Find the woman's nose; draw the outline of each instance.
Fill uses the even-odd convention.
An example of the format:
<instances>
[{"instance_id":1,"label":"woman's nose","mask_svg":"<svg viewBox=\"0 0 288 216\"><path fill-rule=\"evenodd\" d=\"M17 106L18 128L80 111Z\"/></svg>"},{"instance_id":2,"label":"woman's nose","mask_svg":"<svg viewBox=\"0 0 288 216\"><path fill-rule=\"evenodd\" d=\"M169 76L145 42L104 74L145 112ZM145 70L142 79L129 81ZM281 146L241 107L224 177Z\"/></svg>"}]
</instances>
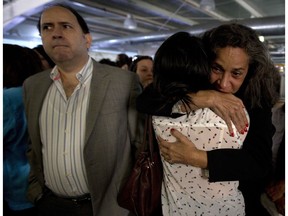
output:
<instances>
[{"instance_id":1,"label":"woman's nose","mask_svg":"<svg viewBox=\"0 0 288 216\"><path fill-rule=\"evenodd\" d=\"M219 77L218 81L218 85L222 88L223 88L227 87L228 83L229 80L227 75L223 74L223 75Z\"/></svg>"}]
</instances>

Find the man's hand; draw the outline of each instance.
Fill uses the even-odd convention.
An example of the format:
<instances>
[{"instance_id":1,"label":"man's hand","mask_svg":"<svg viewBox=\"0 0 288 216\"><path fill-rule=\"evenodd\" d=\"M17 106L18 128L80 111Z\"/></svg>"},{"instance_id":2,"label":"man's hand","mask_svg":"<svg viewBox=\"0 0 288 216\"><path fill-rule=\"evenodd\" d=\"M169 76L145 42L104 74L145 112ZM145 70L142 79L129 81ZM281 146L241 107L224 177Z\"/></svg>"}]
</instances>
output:
<instances>
[{"instance_id":1,"label":"man's hand","mask_svg":"<svg viewBox=\"0 0 288 216\"><path fill-rule=\"evenodd\" d=\"M248 122L245 111L245 107L242 100L231 94L224 93L213 90L206 90L204 91L200 91L196 93L191 93L189 95L193 104L191 108L203 108L207 107L212 110L225 121L228 127L229 132L231 136L235 136L232 128L232 121L236 128L239 133L243 134L247 132Z\"/></svg>"}]
</instances>

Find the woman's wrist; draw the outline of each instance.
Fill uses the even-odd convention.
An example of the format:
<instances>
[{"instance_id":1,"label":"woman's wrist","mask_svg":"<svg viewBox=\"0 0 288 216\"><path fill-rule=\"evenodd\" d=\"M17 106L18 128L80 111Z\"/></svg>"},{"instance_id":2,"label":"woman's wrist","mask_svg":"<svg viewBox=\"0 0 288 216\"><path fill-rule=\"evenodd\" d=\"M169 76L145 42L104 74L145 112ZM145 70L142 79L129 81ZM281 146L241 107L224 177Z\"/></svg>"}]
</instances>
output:
<instances>
[{"instance_id":1,"label":"woman's wrist","mask_svg":"<svg viewBox=\"0 0 288 216\"><path fill-rule=\"evenodd\" d=\"M190 162L187 164L191 164L190 165L204 169L206 169L208 165L207 152L202 150L196 149L197 150L193 151L190 157Z\"/></svg>"},{"instance_id":2,"label":"woman's wrist","mask_svg":"<svg viewBox=\"0 0 288 216\"><path fill-rule=\"evenodd\" d=\"M192 105L198 108L210 108L214 106L214 98L213 96L215 91L213 90L204 90L200 91L196 92L198 93L193 93L189 94L192 102Z\"/></svg>"},{"instance_id":3,"label":"woman's wrist","mask_svg":"<svg viewBox=\"0 0 288 216\"><path fill-rule=\"evenodd\" d=\"M207 168L207 163L208 165L207 160L207 152L202 150L198 150L198 163L199 163L198 167L205 169Z\"/></svg>"}]
</instances>

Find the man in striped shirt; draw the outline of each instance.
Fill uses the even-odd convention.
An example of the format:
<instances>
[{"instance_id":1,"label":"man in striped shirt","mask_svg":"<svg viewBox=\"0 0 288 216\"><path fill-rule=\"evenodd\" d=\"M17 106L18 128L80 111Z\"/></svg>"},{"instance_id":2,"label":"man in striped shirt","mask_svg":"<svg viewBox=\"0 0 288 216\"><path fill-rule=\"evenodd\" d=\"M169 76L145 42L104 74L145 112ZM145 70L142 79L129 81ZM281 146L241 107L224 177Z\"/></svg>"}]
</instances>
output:
<instances>
[{"instance_id":1,"label":"man in striped shirt","mask_svg":"<svg viewBox=\"0 0 288 216\"><path fill-rule=\"evenodd\" d=\"M83 18L73 9L65 5L57 4L45 9L41 15L38 26L44 48L47 53L56 65L52 70L48 70L31 77L24 84L24 99L29 133L31 144L28 153L31 168L28 192L28 198L38 206L39 215L56 216L87 216L128 215L128 211L118 206L117 201L117 194L125 177L129 174L132 161L132 149L137 146L137 140L141 140L140 134L136 135L137 127L141 125L137 123L138 116L135 108L135 99L141 91L135 73L125 72L118 68L100 64L91 58L88 53L92 40L88 27Z\"/></svg>"}]
</instances>

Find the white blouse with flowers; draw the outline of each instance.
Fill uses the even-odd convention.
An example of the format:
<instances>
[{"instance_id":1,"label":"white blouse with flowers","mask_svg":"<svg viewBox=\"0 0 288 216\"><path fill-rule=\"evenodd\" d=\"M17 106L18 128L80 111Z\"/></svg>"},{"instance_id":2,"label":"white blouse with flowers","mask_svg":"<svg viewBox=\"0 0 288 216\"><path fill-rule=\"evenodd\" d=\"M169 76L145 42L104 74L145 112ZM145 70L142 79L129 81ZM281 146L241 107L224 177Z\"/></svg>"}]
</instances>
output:
<instances>
[{"instance_id":1,"label":"white blouse with flowers","mask_svg":"<svg viewBox=\"0 0 288 216\"><path fill-rule=\"evenodd\" d=\"M170 164L162 158L164 172L164 176L162 186L162 207L163 215L180 216L185 215L194 216L220 216L224 215L233 216L241 216L245 215L245 207L242 193L238 189L238 181L209 182L205 170L188 165L180 164ZM178 130L185 135L195 144L198 149L205 150L209 150L221 148L232 148L237 149L241 148L247 133L243 135L238 133L234 126L234 137L230 136L226 122L208 108L204 108L192 112L187 116L186 114L180 117L176 118L153 116L153 127L157 135L170 142L176 141L170 133L170 129L173 128Z\"/></svg>"}]
</instances>

